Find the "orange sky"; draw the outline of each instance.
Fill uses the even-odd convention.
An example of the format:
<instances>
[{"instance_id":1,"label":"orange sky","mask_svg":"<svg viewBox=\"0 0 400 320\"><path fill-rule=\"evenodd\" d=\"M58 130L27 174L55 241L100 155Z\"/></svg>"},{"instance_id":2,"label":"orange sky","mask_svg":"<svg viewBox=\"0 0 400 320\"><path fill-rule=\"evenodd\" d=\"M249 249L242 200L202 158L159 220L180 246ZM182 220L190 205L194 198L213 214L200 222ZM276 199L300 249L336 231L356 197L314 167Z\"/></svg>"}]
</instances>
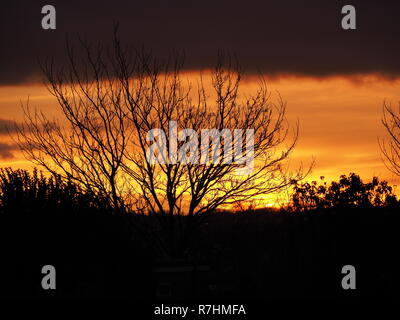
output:
<instances>
[{"instance_id":1,"label":"orange sky","mask_svg":"<svg viewBox=\"0 0 400 320\"><path fill-rule=\"evenodd\" d=\"M377 137L386 137L381 121L383 100L385 99L395 105L400 101L400 79L384 79L374 75L342 76L323 78L297 77L289 75L271 78L267 78L269 87L272 92L279 91L283 98L287 103L287 115L292 124L299 118L300 124L299 142L293 156L293 165L302 160L306 166L311 162L312 156L317 160L310 178L315 179L322 175L328 180L337 179L340 174L347 174L353 172L360 174L362 178L368 180L375 176L386 179L395 184L399 181L388 171L382 162ZM38 107L49 115L57 115L57 104L42 85L0 86L0 119L15 120L22 120L20 101L25 101L29 95L31 106ZM14 151L14 158L0 158L0 166L9 166L25 168L30 168L31 164L21 157L18 153ZM255 89L257 79L248 77L242 84L242 91L250 92ZM2 143L11 143L8 137L2 133L0 137ZM188 74L190 79L194 74Z\"/></svg>"}]
</instances>

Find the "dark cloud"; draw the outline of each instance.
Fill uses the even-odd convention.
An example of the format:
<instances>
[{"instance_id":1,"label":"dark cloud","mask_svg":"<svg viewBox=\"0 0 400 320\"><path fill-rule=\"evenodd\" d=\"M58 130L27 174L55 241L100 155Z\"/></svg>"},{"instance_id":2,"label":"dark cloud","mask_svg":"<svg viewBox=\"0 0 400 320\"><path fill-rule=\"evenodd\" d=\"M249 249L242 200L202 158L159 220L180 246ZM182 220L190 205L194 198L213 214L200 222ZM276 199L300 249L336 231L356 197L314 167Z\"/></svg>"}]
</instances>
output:
<instances>
[{"instance_id":1,"label":"dark cloud","mask_svg":"<svg viewBox=\"0 0 400 320\"><path fill-rule=\"evenodd\" d=\"M15 158L13 152L14 151L18 149L19 149L18 145L14 143L9 143L1 142L0 140L0 160L6 159L5 160L13 159ZM18 123L12 120L4 119L0 119L0 137L3 136L16 133Z\"/></svg>"},{"instance_id":2,"label":"dark cloud","mask_svg":"<svg viewBox=\"0 0 400 320\"><path fill-rule=\"evenodd\" d=\"M0 159L3 160L15 159L13 152L14 151L18 149L18 147L16 144L12 144L4 143L0 142Z\"/></svg>"},{"instance_id":3,"label":"dark cloud","mask_svg":"<svg viewBox=\"0 0 400 320\"><path fill-rule=\"evenodd\" d=\"M63 62L65 34L74 35L78 32L89 39L103 41L110 39L113 21L120 21L122 38L126 43L153 48L157 54L163 55L172 49L184 49L187 57L186 68L203 68L213 65L218 50L227 50L236 54L245 69L252 71L258 70L273 74L280 73L291 73L322 76L336 74L368 73L373 72L388 76L400 76L400 43L398 39L400 28L400 1L364 0L350 1L357 9L357 30L346 31L341 29L341 9L348 1L314 0L294 1L282 0L238 1L232 0L178 1L174 0L142 1L78 1L65 1L9 1L2 3L0 21L0 84L18 83L35 79L39 73L37 65L37 57L55 56L59 61ZM41 30L41 6L51 3L57 9L57 30Z\"/></svg>"},{"instance_id":4,"label":"dark cloud","mask_svg":"<svg viewBox=\"0 0 400 320\"><path fill-rule=\"evenodd\" d=\"M17 127L18 124L14 121L13 120L1 119L0 117L0 135L5 135L9 134L16 133Z\"/></svg>"}]
</instances>

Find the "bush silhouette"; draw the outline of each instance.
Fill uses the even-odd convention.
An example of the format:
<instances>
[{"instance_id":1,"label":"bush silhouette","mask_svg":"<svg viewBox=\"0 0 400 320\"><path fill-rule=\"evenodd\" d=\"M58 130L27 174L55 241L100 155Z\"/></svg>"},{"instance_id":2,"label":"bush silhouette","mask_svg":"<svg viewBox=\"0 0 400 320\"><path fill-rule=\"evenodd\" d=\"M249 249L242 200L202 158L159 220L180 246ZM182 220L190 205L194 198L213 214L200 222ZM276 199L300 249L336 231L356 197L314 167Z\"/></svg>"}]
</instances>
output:
<instances>
[{"instance_id":1,"label":"bush silhouette","mask_svg":"<svg viewBox=\"0 0 400 320\"><path fill-rule=\"evenodd\" d=\"M396 205L398 202L391 186L385 181L381 181L375 176L370 183L364 183L358 175L352 172L348 176L341 175L339 181L333 181L329 186L324 180L322 176L319 185L316 181L301 183L293 181L293 193L292 198L293 208L298 211L317 209L338 207L353 208L383 207Z\"/></svg>"}]
</instances>

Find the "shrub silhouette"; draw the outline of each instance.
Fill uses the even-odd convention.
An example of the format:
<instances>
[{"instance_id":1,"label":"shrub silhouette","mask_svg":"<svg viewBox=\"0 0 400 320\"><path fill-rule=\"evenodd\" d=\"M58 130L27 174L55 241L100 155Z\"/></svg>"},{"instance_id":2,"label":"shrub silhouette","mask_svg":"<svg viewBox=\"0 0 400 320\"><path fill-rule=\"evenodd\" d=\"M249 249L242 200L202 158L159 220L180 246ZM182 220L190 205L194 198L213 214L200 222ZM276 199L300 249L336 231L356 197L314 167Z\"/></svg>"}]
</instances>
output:
<instances>
[{"instance_id":1,"label":"shrub silhouette","mask_svg":"<svg viewBox=\"0 0 400 320\"><path fill-rule=\"evenodd\" d=\"M293 190L292 201L293 209L297 211L303 211L313 209L317 209L337 207L343 207L354 208L379 207L392 206L398 203L396 196L393 192L393 187L389 185L387 181L381 181L375 176L370 183L364 183L358 175L350 172L349 176L341 175L339 181L333 181L329 186L324 180L322 176L319 184L315 181L303 183L299 183L293 180Z\"/></svg>"},{"instance_id":2,"label":"shrub silhouette","mask_svg":"<svg viewBox=\"0 0 400 320\"><path fill-rule=\"evenodd\" d=\"M77 184L73 183L71 180L63 181L61 177L56 175L46 178L42 173L38 173L37 169L34 169L32 175L27 171L21 169L14 171L10 168L0 169L0 202L1 210L7 213L17 210L19 214L28 214L38 209L44 209L42 210L52 209L58 212L67 210L88 209L111 209L107 206L107 202L97 195L82 191Z\"/></svg>"}]
</instances>

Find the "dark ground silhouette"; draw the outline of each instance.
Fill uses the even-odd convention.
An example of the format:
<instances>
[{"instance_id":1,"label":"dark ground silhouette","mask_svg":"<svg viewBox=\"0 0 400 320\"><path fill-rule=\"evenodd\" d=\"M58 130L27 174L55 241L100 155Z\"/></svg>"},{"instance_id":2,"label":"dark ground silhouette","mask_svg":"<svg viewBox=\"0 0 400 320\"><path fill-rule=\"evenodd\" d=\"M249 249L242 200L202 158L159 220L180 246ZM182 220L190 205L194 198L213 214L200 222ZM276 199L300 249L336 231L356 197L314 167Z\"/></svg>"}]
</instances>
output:
<instances>
[{"instance_id":1,"label":"dark ground silhouette","mask_svg":"<svg viewBox=\"0 0 400 320\"><path fill-rule=\"evenodd\" d=\"M104 298L165 299L201 297L255 299L325 299L332 298L347 299L373 297L385 298L398 296L398 280L399 208L395 201L386 206L338 206L297 211L255 210L244 212L219 212L208 216L187 244L187 259L158 260L146 239L136 230L137 217L133 214L114 214L100 198L80 191L76 185L42 177L36 173L29 175L23 171L2 171L0 191L0 249L2 257L0 271L0 297L7 298L55 299L60 298ZM41 267L47 264L54 265L57 273L57 290L46 290L41 289ZM353 265L357 272L357 290L343 290L341 286L341 270L344 265ZM151 223L153 217L145 217Z\"/></svg>"}]
</instances>

